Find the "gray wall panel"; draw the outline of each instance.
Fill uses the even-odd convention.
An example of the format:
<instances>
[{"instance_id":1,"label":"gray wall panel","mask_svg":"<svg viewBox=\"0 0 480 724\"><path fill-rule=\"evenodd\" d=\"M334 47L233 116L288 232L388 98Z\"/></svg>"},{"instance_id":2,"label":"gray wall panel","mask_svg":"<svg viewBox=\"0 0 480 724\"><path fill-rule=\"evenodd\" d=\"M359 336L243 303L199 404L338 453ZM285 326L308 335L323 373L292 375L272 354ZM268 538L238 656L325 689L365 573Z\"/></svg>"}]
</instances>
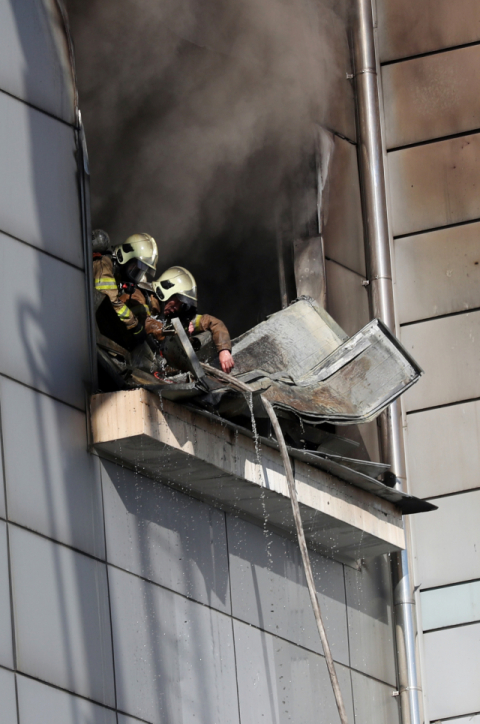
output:
<instances>
[{"instance_id":1,"label":"gray wall panel","mask_svg":"<svg viewBox=\"0 0 480 724\"><path fill-rule=\"evenodd\" d=\"M451 51L406 61L382 67L382 84L387 148L401 146L478 129L480 125L480 45Z\"/></svg>"},{"instance_id":2,"label":"gray wall panel","mask_svg":"<svg viewBox=\"0 0 480 724\"><path fill-rule=\"evenodd\" d=\"M332 261L326 261L327 289L327 310L335 320L345 331L349 335L354 334L367 324L370 318L369 311L368 295L366 289L362 284L362 277L346 268Z\"/></svg>"},{"instance_id":3,"label":"gray wall panel","mask_svg":"<svg viewBox=\"0 0 480 724\"><path fill-rule=\"evenodd\" d=\"M261 528L228 515L227 523L230 563L233 615L262 629L278 635L315 652L323 652L309 598L299 549L295 544L272 533L265 534ZM342 565L310 552L315 581L334 660L349 665L344 579Z\"/></svg>"},{"instance_id":4,"label":"gray wall panel","mask_svg":"<svg viewBox=\"0 0 480 724\"><path fill-rule=\"evenodd\" d=\"M323 657L293 645L238 621L234 621L235 640L241 719L245 724L285 724L293 722L304 724L338 724L339 718L325 661ZM350 671L344 667L337 664L336 668L349 722L353 722Z\"/></svg>"},{"instance_id":5,"label":"gray wall panel","mask_svg":"<svg viewBox=\"0 0 480 724\"><path fill-rule=\"evenodd\" d=\"M0 4L0 26L2 30L2 42L0 46L0 88L70 123L74 123L74 91L65 38L54 0L7 0Z\"/></svg>"},{"instance_id":6,"label":"gray wall panel","mask_svg":"<svg viewBox=\"0 0 480 724\"><path fill-rule=\"evenodd\" d=\"M350 647L351 667L380 680L395 685L396 677L391 602L391 584L389 566L385 556L367 560L360 571L345 567L348 624Z\"/></svg>"},{"instance_id":7,"label":"gray wall panel","mask_svg":"<svg viewBox=\"0 0 480 724\"><path fill-rule=\"evenodd\" d=\"M88 378L88 357L85 288L83 273L26 245L0 233L0 265L2 269L18 269L19 273L6 274L3 281L5 298L9 300L9 313L0 317L0 337L9 342L0 346L0 372L80 408L85 406L85 382Z\"/></svg>"},{"instance_id":8,"label":"gray wall panel","mask_svg":"<svg viewBox=\"0 0 480 724\"><path fill-rule=\"evenodd\" d=\"M44 114L5 94L0 91L0 151L3 172L0 176L0 230L10 234L78 266L83 268L83 249L82 245L76 160L75 136L72 128Z\"/></svg>"},{"instance_id":9,"label":"gray wall panel","mask_svg":"<svg viewBox=\"0 0 480 724\"><path fill-rule=\"evenodd\" d=\"M14 674L11 672L0 668L0 691L1 713L1 718L2 724L17 724L18 720L17 715L17 709Z\"/></svg>"},{"instance_id":10,"label":"gray wall panel","mask_svg":"<svg viewBox=\"0 0 480 724\"><path fill-rule=\"evenodd\" d=\"M105 555L99 460L87 452L86 424L85 415L44 395L2 377L0 384L9 518L13 521L98 557ZM25 440L28 440L28 454L25 454Z\"/></svg>"},{"instance_id":11,"label":"gray wall panel","mask_svg":"<svg viewBox=\"0 0 480 724\"><path fill-rule=\"evenodd\" d=\"M352 680L355 714L355 721L359 724L399 724L400 720L398 699L392 696L393 691L392 686L383 684L379 682L352 671Z\"/></svg>"},{"instance_id":12,"label":"gray wall panel","mask_svg":"<svg viewBox=\"0 0 480 724\"><path fill-rule=\"evenodd\" d=\"M395 236L480 218L480 196L478 192L480 185L480 134L466 136L390 152L387 159L392 216L392 229Z\"/></svg>"},{"instance_id":13,"label":"gray wall panel","mask_svg":"<svg viewBox=\"0 0 480 724\"><path fill-rule=\"evenodd\" d=\"M438 510L414 517L411 522L415 536L415 547L417 556L416 567L416 584L426 588L476 579L480 576L480 529L478 523L478 512L480 508L480 491L474 491L435 500Z\"/></svg>"},{"instance_id":14,"label":"gray wall panel","mask_svg":"<svg viewBox=\"0 0 480 724\"><path fill-rule=\"evenodd\" d=\"M118 709L157 724L190 724L201 722L216 724L239 724L238 712L232 627L230 617L114 568L109 568L109 575L111 596Z\"/></svg>"},{"instance_id":15,"label":"gray wall panel","mask_svg":"<svg viewBox=\"0 0 480 724\"><path fill-rule=\"evenodd\" d=\"M480 724L480 714L476 715L459 718L451 719L448 720L448 724Z\"/></svg>"},{"instance_id":16,"label":"gray wall panel","mask_svg":"<svg viewBox=\"0 0 480 724\"><path fill-rule=\"evenodd\" d=\"M7 532L7 525L2 521L0 521L0 665L13 668L12 629L12 624L10 594L10 587L8 563Z\"/></svg>"},{"instance_id":17,"label":"gray wall panel","mask_svg":"<svg viewBox=\"0 0 480 724\"><path fill-rule=\"evenodd\" d=\"M18 667L21 671L109 706L114 706L114 687L110 625L105 565L27 531L11 526L11 547Z\"/></svg>"},{"instance_id":18,"label":"gray wall panel","mask_svg":"<svg viewBox=\"0 0 480 724\"><path fill-rule=\"evenodd\" d=\"M428 52L458 45L462 45L480 40L480 8L477 0L421 0L376 0L377 7L379 50L380 60L384 61Z\"/></svg>"},{"instance_id":19,"label":"gray wall panel","mask_svg":"<svg viewBox=\"0 0 480 724\"><path fill-rule=\"evenodd\" d=\"M398 322L403 323L438 316L480 307L480 223L473 223L395 240L394 251L397 283L395 289Z\"/></svg>"},{"instance_id":20,"label":"gray wall panel","mask_svg":"<svg viewBox=\"0 0 480 724\"><path fill-rule=\"evenodd\" d=\"M470 402L421 412L407 417L406 432L409 488L414 495L424 498L467 490L480 487L480 445L478 432L480 428L480 402Z\"/></svg>"},{"instance_id":21,"label":"gray wall panel","mask_svg":"<svg viewBox=\"0 0 480 724\"><path fill-rule=\"evenodd\" d=\"M480 393L480 368L478 361L480 354L480 312L472 312L406 326L401 329L401 341L426 374L403 396L406 411L411 411L476 398Z\"/></svg>"},{"instance_id":22,"label":"gray wall panel","mask_svg":"<svg viewBox=\"0 0 480 724\"><path fill-rule=\"evenodd\" d=\"M363 233L363 226L358 169L357 152L356 146L343 139L333 136L334 146L327 181L328 185L325 193L323 234L326 256L365 276L365 259Z\"/></svg>"},{"instance_id":23,"label":"gray wall panel","mask_svg":"<svg viewBox=\"0 0 480 724\"><path fill-rule=\"evenodd\" d=\"M3 460L2 445L0 444L0 518L6 519L5 493L5 487L3 469ZM0 442L1 444L1 425L0 427ZM1 410L1 399L0 401L0 412Z\"/></svg>"},{"instance_id":24,"label":"gray wall panel","mask_svg":"<svg viewBox=\"0 0 480 724\"><path fill-rule=\"evenodd\" d=\"M19 675L17 679L18 691L19 713L21 724L117 724L116 712L81 698L31 679Z\"/></svg>"},{"instance_id":25,"label":"gray wall panel","mask_svg":"<svg viewBox=\"0 0 480 724\"><path fill-rule=\"evenodd\" d=\"M428 633L423 636L424 644L426 679L426 692L430 721L480 711L480 688L478 684L480 667L480 623L472 625Z\"/></svg>"},{"instance_id":26,"label":"gray wall panel","mask_svg":"<svg viewBox=\"0 0 480 724\"><path fill-rule=\"evenodd\" d=\"M102 479L104 492L108 559L112 563L196 600L225 612L231 612L224 514L209 506L113 464L103 463L102 468Z\"/></svg>"},{"instance_id":27,"label":"gray wall panel","mask_svg":"<svg viewBox=\"0 0 480 724\"><path fill-rule=\"evenodd\" d=\"M124 714L118 713L117 716L118 724L139 724L140 720L136 718L134 718Z\"/></svg>"},{"instance_id":28,"label":"gray wall panel","mask_svg":"<svg viewBox=\"0 0 480 724\"><path fill-rule=\"evenodd\" d=\"M420 593L423 630L431 630L475 622L480 622L480 581L471 582L424 591Z\"/></svg>"}]
</instances>

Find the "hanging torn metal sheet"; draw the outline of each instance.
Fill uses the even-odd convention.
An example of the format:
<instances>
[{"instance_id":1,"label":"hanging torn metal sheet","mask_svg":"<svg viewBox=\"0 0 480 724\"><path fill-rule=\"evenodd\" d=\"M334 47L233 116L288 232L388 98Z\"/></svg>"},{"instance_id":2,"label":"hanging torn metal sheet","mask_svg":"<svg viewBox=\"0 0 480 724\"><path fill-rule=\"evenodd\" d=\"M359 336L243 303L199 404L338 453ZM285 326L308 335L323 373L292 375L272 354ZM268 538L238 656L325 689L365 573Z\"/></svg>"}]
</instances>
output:
<instances>
[{"instance_id":1,"label":"hanging torn metal sheet","mask_svg":"<svg viewBox=\"0 0 480 724\"><path fill-rule=\"evenodd\" d=\"M278 410L294 414L308 422L328 421L337 424L348 424L370 421L419 379L422 371L398 341L379 320L372 320L359 332L349 339L329 315L310 299L304 298L274 315L234 341L233 352L236 365L235 376L256 391L261 391ZM228 414L230 401L226 400L219 408L221 413ZM261 405L257 405L256 414L262 415Z\"/></svg>"}]
</instances>

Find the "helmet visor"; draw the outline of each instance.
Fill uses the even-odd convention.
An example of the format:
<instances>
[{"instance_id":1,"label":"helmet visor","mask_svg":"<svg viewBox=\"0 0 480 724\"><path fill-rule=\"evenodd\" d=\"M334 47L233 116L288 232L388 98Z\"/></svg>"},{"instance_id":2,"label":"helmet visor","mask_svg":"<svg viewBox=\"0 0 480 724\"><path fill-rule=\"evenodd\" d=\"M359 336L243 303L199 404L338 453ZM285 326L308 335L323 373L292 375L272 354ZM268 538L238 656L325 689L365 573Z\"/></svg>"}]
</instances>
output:
<instances>
[{"instance_id":1,"label":"helmet visor","mask_svg":"<svg viewBox=\"0 0 480 724\"><path fill-rule=\"evenodd\" d=\"M138 259L130 259L125 265L124 269L125 275L129 281L134 283L138 283L144 280L146 274L151 271L149 266L140 260Z\"/></svg>"}]
</instances>

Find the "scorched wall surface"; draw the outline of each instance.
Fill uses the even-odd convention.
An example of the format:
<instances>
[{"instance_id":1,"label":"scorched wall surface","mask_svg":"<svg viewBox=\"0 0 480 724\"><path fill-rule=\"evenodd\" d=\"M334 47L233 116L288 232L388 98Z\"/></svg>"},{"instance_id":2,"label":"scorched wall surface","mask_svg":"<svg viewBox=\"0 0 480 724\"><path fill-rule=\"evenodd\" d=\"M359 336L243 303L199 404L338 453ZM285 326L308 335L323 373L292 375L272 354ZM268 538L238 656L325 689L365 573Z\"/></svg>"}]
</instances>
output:
<instances>
[{"instance_id":1,"label":"scorched wall surface","mask_svg":"<svg viewBox=\"0 0 480 724\"><path fill-rule=\"evenodd\" d=\"M286 540L95 457L87 452L85 391L88 380L88 340L72 82L62 25L53 2L34 0L1 0L0 5L0 253L4 298L8 303L0 319L1 484L0 491L0 689L2 724L194 724L337 723L338 717L312 615L297 546ZM313 553L314 572L350 721L359 724L397 724L398 718L391 613L391 595L387 560L368 560L359 572Z\"/></svg>"}]
</instances>

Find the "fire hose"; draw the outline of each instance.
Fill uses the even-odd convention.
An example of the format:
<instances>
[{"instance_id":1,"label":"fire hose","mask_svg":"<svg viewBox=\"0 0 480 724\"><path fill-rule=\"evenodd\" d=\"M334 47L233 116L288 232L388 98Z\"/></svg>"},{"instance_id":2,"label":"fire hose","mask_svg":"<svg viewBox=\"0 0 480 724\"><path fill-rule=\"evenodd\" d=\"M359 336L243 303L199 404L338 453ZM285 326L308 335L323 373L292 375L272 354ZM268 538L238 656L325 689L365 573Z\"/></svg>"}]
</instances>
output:
<instances>
[{"instance_id":1,"label":"fire hose","mask_svg":"<svg viewBox=\"0 0 480 724\"><path fill-rule=\"evenodd\" d=\"M281 427L273 407L263 394L261 400L273 427L284 465L299 545L300 549L309 593L314 614L320 638L322 645L341 724L348 724L346 712L331 651L326 632L316 591L311 564L301 517L294 477L290 459ZM210 374L214 375L245 393L252 395L252 391L250 387L241 381L214 368L207 364L202 364L203 369Z\"/></svg>"}]
</instances>

